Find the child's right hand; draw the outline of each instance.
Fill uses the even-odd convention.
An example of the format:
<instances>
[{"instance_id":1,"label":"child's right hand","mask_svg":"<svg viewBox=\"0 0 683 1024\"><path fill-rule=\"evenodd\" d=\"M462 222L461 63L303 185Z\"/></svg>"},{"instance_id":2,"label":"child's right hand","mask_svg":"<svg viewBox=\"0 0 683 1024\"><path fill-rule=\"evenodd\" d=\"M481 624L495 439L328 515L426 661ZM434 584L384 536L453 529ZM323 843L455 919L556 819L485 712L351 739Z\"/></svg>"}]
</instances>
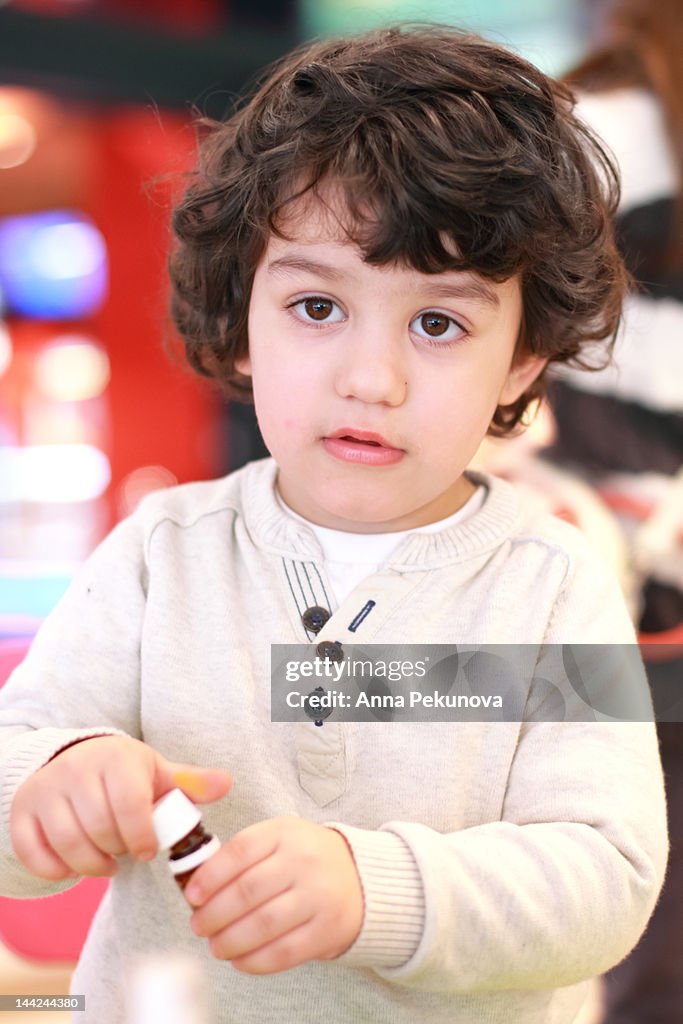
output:
<instances>
[{"instance_id":1,"label":"child's right hand","mask_svg":"<svg viewBox=\"0 0 683 1024\"><path fill-rule=\"evenodd\" d=\"M209 803L221 798L229 791L233 780L226 772L170 762L143 742L123 736L104 736L85 739L65 748L26 780L17 791L11 807L11 839L17 857L30 872L42 878L56 880L83 875L112 876L117 870L116 856L127 854L141 860L151 860L158 849L152 825L152 804L176 786L197 802Z\"/></svg>"}]
</instances>

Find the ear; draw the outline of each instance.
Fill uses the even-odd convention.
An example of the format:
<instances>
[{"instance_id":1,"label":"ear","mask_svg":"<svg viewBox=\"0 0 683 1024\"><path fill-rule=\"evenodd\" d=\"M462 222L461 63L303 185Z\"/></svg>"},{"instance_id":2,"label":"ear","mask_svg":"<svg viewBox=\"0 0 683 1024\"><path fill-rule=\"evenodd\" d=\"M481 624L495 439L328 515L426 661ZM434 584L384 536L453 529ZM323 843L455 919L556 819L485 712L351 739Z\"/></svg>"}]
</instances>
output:
<instances>
[{"instance_id":1,"label":"ear","mask_svg":"<svg viewBox=\"0 0 683 1024\"><path fill-rule=\"evenodd\" d=\"M249 354L238 358L234 362L235 369L241 374L245 376L251 376L251 362Z\"/></svg>"},{"instance_id":2,"label":"ear","mask_svg":"<svg viewBox=\"0 0 683 1024\"><path fill-rule=\"evenodd\" d=\"M498 404L504 406L513 404L527 389L541 373L547 364L547 358L522 351L513 356L513 361L498 398Z\"/></svg>"}]
</instances>

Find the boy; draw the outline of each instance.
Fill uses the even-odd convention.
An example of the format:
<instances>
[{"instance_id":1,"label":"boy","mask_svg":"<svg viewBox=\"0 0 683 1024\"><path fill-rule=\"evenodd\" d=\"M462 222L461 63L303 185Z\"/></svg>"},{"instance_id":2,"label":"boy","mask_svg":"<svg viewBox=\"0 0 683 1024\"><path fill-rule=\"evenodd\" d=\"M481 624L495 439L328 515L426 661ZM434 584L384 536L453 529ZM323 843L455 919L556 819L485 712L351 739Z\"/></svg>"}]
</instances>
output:
<instances>
[{"instance_id":1,"label":"boy","mask_svg":"<svg viewBox=\"0 0 683 1024\"><path fill-rule=\"evenodd\" d=\"M609 235L609 207L593 163L606 164L573 119L567 94L524 61L477 38L438 28L388 31L312 46L284 61L247 105L206 142L202 167L175 217L174 310L192 365L238 392L251 391L271 455L221 481L183 486L148 499L94 554L3 693L3 887L8 894L48 892L80 874L116 874L74 977L74 992L86 992L87 1020L119 1022L129 956L180 947L202 956L216 1021L570 1022L582 1002L586 980L623 957L644 929L662 881L666 846L661 774L652 724L535 722L274 724L270 720L270 643L633 643L633 631L614 581L569 526L522 510L510 485L465 471L486 430L504 433L519 423L549 360L580 359L585 343L614 333L625 278ZM225 841L184 891L192 916L154 854L151 803L179 781L190 795L207 803L206 826Z\"/></svg>"}]
</instances>

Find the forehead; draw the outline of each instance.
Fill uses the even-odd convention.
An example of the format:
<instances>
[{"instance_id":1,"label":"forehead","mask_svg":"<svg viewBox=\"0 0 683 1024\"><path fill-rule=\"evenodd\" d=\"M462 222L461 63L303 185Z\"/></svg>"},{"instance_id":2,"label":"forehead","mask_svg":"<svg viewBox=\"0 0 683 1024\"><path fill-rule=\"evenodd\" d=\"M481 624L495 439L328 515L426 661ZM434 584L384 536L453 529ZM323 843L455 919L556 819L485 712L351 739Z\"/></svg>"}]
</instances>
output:
<instances>
[{"instance_id":1,"label":"forehead","mask_svg":"<svg viewBox=\"0 0 683 1024\"><path fill-rule=\"evenodd\" d=\"M328 185L317 194L311 190L288 204L277 223L278 233L270 236L261 264L269 276L276 278L312 273L331 281L357 281L362 277L382 278L386 284L393 282L396 288L422 289L441 292L450 285L454 297L468 297L481 305L496 309L510 299L517 300L521 288L519 274L497 283L471 270L446 269L436 273L423 273L405 261L382 264L367 262L362 247L363 236L372 230L375 213L369 204L362 213L366 219L359 225L349 212L341 187ZM451 237L443 237L442 241L447 251L457 258L461 256Z\"/></svg>"},{"instance_id":2,"label":"forehead","mask_svg":"<svg viewBox=\"0 0 683 1024\"><path fill-rule=\"evenodd\" d=\"M277 230L282 236L282 241L290 241L305 244L327 243L357 245L364 234L370 231L377 218L370 202L359 207L363 221L354 218L347 204L342 186L334 182L322 184L285 204L280 211L276 223ZM270 241L279 240L277 235L272 235Z\"/></svg>"}]
</instances>

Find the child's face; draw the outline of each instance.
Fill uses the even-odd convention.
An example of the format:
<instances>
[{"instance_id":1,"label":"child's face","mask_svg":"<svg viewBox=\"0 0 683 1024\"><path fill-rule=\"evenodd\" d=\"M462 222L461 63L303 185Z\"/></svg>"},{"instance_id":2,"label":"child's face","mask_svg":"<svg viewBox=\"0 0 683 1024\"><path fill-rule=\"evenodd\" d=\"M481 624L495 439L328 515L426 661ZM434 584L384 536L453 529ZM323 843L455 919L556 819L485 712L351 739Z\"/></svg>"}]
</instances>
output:
<instances>
[{"instance_id":1,"label":"child's face","mask_svg":"<svg viewBox=\"0 0 683 1024\"><path fill-rule=\"evenodd\" d=\"M462 474L486 433L497 405L514 402L543 367L543 361L530 357L511 365L523 312L518 278L498 284L469 273L423 274L408 267L368 265L357 248L347 240L329 210L314 198L304 197L283 226L291 241L272 237L255 274L249 314L249 356L237 362L237 369L252 376L256 412L264 440L279 466L279 487L286 504L309 520L328 527L355 532L382 532L408 529L441 519L459 509L473 490Z\"/></svg>"}]
</instances>

